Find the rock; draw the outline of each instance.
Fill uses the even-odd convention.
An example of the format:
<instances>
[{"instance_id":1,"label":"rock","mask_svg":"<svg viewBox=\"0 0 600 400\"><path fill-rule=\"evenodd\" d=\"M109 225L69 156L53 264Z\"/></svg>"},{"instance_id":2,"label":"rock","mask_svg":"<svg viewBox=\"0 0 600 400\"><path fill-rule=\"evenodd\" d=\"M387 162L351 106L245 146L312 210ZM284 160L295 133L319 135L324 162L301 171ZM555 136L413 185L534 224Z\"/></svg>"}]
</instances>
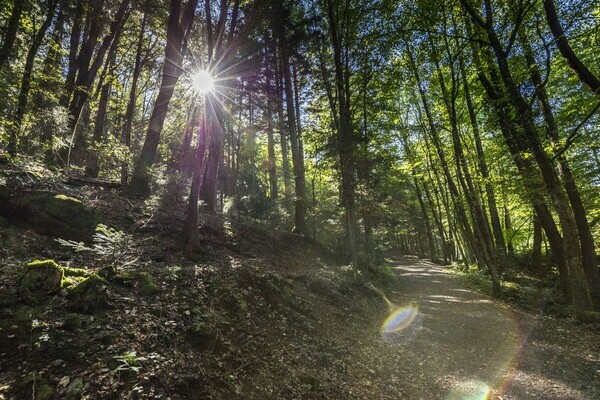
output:
<instances>
[{"instance_id":1,"label":"rock","mask_svg":"<svg viewBox=\"0 0 600 400\"><path fill-rule=\"evenodd\" d=\"M111 307L108 294L109 283L105 280L96 274L92 274L72 289L69 295L71 309L75 311L91 314Z\"/></svg>"},{"instance_id":2,"label":"rock","mask_svg":"<svg viewBox=\"0 0 600 400\"><path fill-rule=\"evenodd\" d=\"M27 303L34 304L40 302L47 294L57 294L61 289L64 276L63 270L54 260L47 260L41 261L37 260L27 265L25 273L20 279L18 292L22 300Z\"/></svg>"},{"instance_id":3,"label":"rock","mask_svg":"<svg viewBox=\"0 0 600 400\"><path fill-rule=\"evenodd\" d=\"M151 296L160 292L160 287L156 280L150 273L146 272L140 272L137 276L138 282L138 286L140 293L144 296Z\"/></svg>"},{"instance_id":4,"label":"rock","mask_svg":"<svg viewBox=\"0 0 600 400\"><path fill-rule=\"evenodd\" d=\"M11 197L9 203L0 209L0 213L11 219L17 219L25 223L38 233L78 241L91 241L98 221L96 213L78 200L64 195L50 192L37 191L20 193Z\"/></svg>"},{"instance_id":5,"label":"rock","mask_svg":"<svg viewBox=\"0 0 600 400\"><path fill-rule=\"evenodd\" d=\"M66 391L65 392L65 397L68 399L75 399L80 392L84 389L84 386L82 378L77 378L70 382L70 383L67 387Z\"/></svg>"}]
</instances>

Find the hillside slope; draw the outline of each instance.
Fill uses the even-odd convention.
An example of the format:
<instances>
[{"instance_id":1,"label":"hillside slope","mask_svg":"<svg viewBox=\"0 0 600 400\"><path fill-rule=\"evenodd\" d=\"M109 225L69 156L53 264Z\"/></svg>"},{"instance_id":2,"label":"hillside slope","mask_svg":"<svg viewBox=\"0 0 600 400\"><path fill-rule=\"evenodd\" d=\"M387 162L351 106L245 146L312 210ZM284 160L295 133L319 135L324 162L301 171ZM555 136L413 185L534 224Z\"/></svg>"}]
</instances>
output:
<instances>
[{"instance_id":1,"label":"hillside slope","mask_svg":"<svg viewBox=\"0 0 600 400\"><path fill-rule=\"evenodd\" d=\"M575 325L572 321L517 310L472 290L442 267L415 258L391 256L379 270L359 272L342 264L319 244L291 233L271 232L252 223L220 215L203 215L202 234L203 252L190 258L183 255L180 234L183 202L171 189L142 203L123 198L115 190L97 182L87 185L12 172L0 184L0 190L16 213L0 218L0 399L455 399L600 399L600 337L596 326ZM95 233L95 248L90 244L58 243L55 237L37 233L40 223L26 217L31 210L43 216L46 224L62 214L72 227L79 220L68 216L80 209L90 211L98 222L110 226ZM41 279L32 274L41 268L50 272ZM32 260L54 259L58 265L50 262L28 265Z\"/></svg>"}]
</instances>

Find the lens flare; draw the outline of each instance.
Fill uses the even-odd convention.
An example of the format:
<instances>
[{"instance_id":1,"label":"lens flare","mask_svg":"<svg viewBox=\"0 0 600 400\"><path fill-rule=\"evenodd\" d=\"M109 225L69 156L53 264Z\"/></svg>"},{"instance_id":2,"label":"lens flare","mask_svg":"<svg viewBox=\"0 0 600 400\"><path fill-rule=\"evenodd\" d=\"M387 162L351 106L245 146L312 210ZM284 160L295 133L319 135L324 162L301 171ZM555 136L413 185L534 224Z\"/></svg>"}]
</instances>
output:
<instances>
[{"instance_id":1,"label":"lens flare","mask_svg":"<svg viewBox=\"0 0 600 400\"><path fill-rule=\"evenodd\" d=\"M212 90L214 85L214 80L210 73L206 70L202 70L195 73L192 77L192 85L195 91L202 93L206 93Z\"/></svg>"},{"instance_id":2,"label":"lens flare","mask_svg":"<svg viewBox=\"0 0 600 400\"><path fill-rule=\"evenodd\" d=\"M382 325L381 329L382 333L396 333L405 329L411 325L416 318L419 310L415 307L409 306L407 307L401 307L397 309L389 315Z\"/></svg>"},{"instance_id":3,"label":"lens flare","mask_svg":"<svg viewBox=\"0 0 600 400\"><path fill-rule=\"evenodd\" d=\"M491 390L489 386L483 382L475 380L470 380L468 381L460 382L451 389L447 397L447 400L487 400L491 394Z\"/></svg>"},{"instance_id":4,"label":"lens flare","mask_svg":"<svg viewBox=\"0 0 600 400\"><path fill-rule=\"evenodd\" d=\"M380 331L384 340L397 344L401 344L415 337L421 328L422 324L423 315L418 311L418 307L414 306L406 306L402 307L399 307L388 316L381 326Z\"/></svg>"}]
</instances>

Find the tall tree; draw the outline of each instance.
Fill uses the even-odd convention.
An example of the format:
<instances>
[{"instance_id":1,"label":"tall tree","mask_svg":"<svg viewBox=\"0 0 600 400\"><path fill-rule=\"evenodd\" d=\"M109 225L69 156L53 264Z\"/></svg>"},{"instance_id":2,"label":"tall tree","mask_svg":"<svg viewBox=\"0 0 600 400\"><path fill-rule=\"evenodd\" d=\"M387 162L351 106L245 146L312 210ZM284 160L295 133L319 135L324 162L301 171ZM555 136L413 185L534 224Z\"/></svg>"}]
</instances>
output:
<instances>
[{"instance_id":1,"label":"tall tree","mask_svg":"<svg viewBox=\"0 0 600 400\"><path fill-rule=\"evenodd\" d=\"M198 0L188 0L184 6L182 0L171 0L167 25L167 37L165 49L165 57L162 72L161 84L154 105L143 146L135 166L129 188L133 195L147 195L150 189L149 184L149 169L154 162L169 104L178 81L183 71L182 67L183 59L187 47L188 37L193 25Z\"/></svg>"},{"instance_id":2,"label":"tall tree","mask_svg":"<svg viewBox=\"0 0 600 400\"><path fill-rule=\"evenodd\" d=\"M17 107L14 116L13 124L10 130L10 135L8 147L9 154L15 155L19 138L21 127L26 110L29 98L29 94L31 87L34 62L39 49L54 18L58 0L48 0L46 7L46 15L43 23L34 36L34 37L27 53L19 94L17 102Z\"/></svg>"},{"instance_id":3,"label":"tall tree","mask_svg":"<svg viewBox=\"0 0 600 400\"><path fill-rule=\"evenodd\" d=\"M600 80L581 60L572 49L570 45L567 37L560 23L555 5L553 0L544 0L543 4L547 21L551 31L555 39L556 45L563 56L582 82L597 95L600 95Z\"/></svg>"},{"instance_id":4,"label":"tall tree","mask_svg":"<svg viewBox=\"0 0 600 400\"><path fill-rule=\"evenodd\" d=\"M28 0L14 0L10 17L4 35L2 45L0 48L0 70L2 70L5 64L12 54L21 20L21 17L28 3Z\"/></svg>"}]
</instances>

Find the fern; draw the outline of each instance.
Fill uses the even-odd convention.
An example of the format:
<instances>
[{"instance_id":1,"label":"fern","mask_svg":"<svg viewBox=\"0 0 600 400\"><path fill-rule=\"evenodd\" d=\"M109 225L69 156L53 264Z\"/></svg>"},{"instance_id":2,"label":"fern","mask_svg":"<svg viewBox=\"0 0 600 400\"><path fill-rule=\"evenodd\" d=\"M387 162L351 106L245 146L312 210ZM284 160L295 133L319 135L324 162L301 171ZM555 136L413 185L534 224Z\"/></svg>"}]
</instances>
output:
<instances>
[{"instance_id":1,"label":"fern","mask_svg":"<svg viewBox=\"0 0 600 400\"><path fill-rule=\"evenodd\" d=\"M119 264L122 264L129 253L129 249L131 241L131 236L123 232L107 226L103 224L98 224L93 235L93 243L92 247L87 246L85 243L62 239L55 239L62 245L70 248L77 252L82 252L86 251L94 254L104 261L110 264L110 266L115 267Z\"/></svg>"}]
</instances>

